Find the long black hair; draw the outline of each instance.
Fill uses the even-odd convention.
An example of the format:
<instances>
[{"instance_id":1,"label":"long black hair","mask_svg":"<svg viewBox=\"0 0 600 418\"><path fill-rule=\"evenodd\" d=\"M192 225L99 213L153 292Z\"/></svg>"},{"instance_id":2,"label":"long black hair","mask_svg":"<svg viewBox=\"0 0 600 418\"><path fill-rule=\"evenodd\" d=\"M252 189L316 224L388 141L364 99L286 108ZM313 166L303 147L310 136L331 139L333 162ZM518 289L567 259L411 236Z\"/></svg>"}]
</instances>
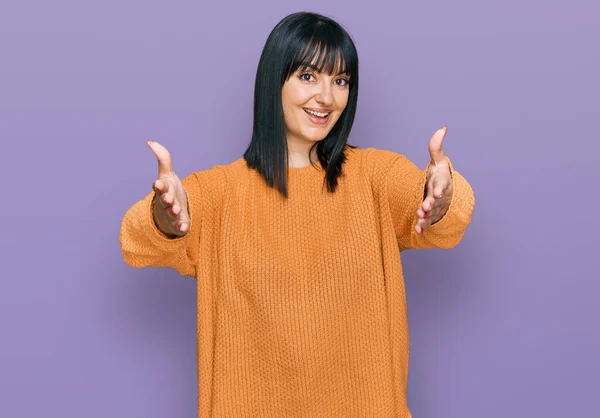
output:
<instances>
[{"instance_id":1,"label":"long black hair","mask_svg":"<svg viewBox=\"0 0 600 418\"><path fill-rule=\"evenodd\" d=\"M347 73L350 78L348 102L340 117L327 136L314 144L309 153L311 156L315 145L320 164L325 171L325 180L329 192L335 192L343 164L346 160L345 147L356 147L346 144L354 121L358 95L358 56L354 43L346 30L331 18L311 12L298 12L287 16L278 23L269 35L262 52L258 66L255 83L253 132L251 142L244 155L247 166L258 171L264 179L269 187L277 188L283 196L287 197L288 150L282 100L282 86L300 68L304 68L316 62L317 72L327 72L330 76L338 66L338 73Z\"/></svg>"}]
</instances>

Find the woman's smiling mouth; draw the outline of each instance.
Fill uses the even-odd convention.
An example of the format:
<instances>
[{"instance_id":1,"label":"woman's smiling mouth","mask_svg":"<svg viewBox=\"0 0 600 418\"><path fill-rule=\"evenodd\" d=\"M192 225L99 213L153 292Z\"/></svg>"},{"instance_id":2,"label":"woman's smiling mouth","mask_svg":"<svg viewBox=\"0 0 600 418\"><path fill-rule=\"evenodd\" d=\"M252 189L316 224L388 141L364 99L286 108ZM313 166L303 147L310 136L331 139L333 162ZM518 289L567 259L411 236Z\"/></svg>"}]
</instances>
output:
<instances>
[{"instance_id":1,"label":"woman's smiling mouth","mask_svg":"<svg viewBox=\"0 0 600 418\"><path fill-rule=\"evenodd\" d=\"M303 108L308 117L313 123L318 124L324 124L327 122L331 112L320 112L305 108Z\"/></svg>"}]
</instances>

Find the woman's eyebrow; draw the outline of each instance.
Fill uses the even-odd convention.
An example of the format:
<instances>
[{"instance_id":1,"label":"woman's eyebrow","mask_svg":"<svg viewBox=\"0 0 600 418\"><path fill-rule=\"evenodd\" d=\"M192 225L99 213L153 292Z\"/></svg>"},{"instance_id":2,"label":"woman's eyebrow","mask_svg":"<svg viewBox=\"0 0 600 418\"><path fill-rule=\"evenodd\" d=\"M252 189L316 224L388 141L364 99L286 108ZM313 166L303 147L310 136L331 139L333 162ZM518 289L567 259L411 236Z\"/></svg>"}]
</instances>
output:
<instances>
[{"instance_id":1,"label":"woman's eyebrow","mask_svg":"<svg viewBox=\"0 0 600 418\"><path fill-rule=\"evenodd\" d=\"M311 69L314 71L319 72L320 72L317 66L312 64L306 64L301 67L301 68L303 71L310 68ZM350 74L346 71L335 74L337 75L343 75L350 76Z\"/></svg>"}]
</instances>

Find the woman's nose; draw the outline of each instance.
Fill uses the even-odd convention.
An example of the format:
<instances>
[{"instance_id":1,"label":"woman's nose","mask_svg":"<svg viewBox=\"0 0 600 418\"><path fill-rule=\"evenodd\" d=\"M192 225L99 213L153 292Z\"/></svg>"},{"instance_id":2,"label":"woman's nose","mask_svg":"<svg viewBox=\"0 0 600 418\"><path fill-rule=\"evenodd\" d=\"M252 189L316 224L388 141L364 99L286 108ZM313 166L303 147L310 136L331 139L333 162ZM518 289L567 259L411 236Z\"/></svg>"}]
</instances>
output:
<instances>
[{"instance_id":1,"label":"woman's nose","mask_svg":"<svg viewBox=\"0 0 600 418\"><path fill-rule=\"evenodd\" d=\"M333 102L333 96L331 87L327 85L323 85L316 99L317 101L318 102L324 106L331 106Z\"/></svg>"}]
</instances>

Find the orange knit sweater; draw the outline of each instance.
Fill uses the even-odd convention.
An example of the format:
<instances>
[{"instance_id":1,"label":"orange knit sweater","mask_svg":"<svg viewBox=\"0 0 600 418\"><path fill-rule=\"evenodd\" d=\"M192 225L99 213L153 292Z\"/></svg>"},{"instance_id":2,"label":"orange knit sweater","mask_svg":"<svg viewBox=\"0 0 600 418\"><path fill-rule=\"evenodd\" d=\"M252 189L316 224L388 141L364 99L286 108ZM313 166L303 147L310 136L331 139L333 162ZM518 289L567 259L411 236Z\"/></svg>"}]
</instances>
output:
<instances>
[{"instance_id":1,"label":"orange knit sweater","mask_svg":"<svg viewBox=\"0 0 600 418\"><path fill-rule=\"evenodd\" d=\"M334 195L322 188L323 170L310 167L289 169L289 197L287 201L275 190L267 187L259 174L247 168L243 159L195 172L182 179L187 194L191 218L190 231L183 237L168 240L156 227L152 219L153 191L127 211L121 223L120 242L125 263L135 267L172 267L181 274L197 278L197 362L199 418L297 417L316 418L411 418L406 399L409 358L409 336L405 290L399 251L411 248L451 248L460 242L471 219L475 201L471 185L451 166L455 193L446 216L420 234L415 232L416 211L423 199L426 173L402 155L387 150L348 148L344 174Z\"/></svg>"}]
</instances>

